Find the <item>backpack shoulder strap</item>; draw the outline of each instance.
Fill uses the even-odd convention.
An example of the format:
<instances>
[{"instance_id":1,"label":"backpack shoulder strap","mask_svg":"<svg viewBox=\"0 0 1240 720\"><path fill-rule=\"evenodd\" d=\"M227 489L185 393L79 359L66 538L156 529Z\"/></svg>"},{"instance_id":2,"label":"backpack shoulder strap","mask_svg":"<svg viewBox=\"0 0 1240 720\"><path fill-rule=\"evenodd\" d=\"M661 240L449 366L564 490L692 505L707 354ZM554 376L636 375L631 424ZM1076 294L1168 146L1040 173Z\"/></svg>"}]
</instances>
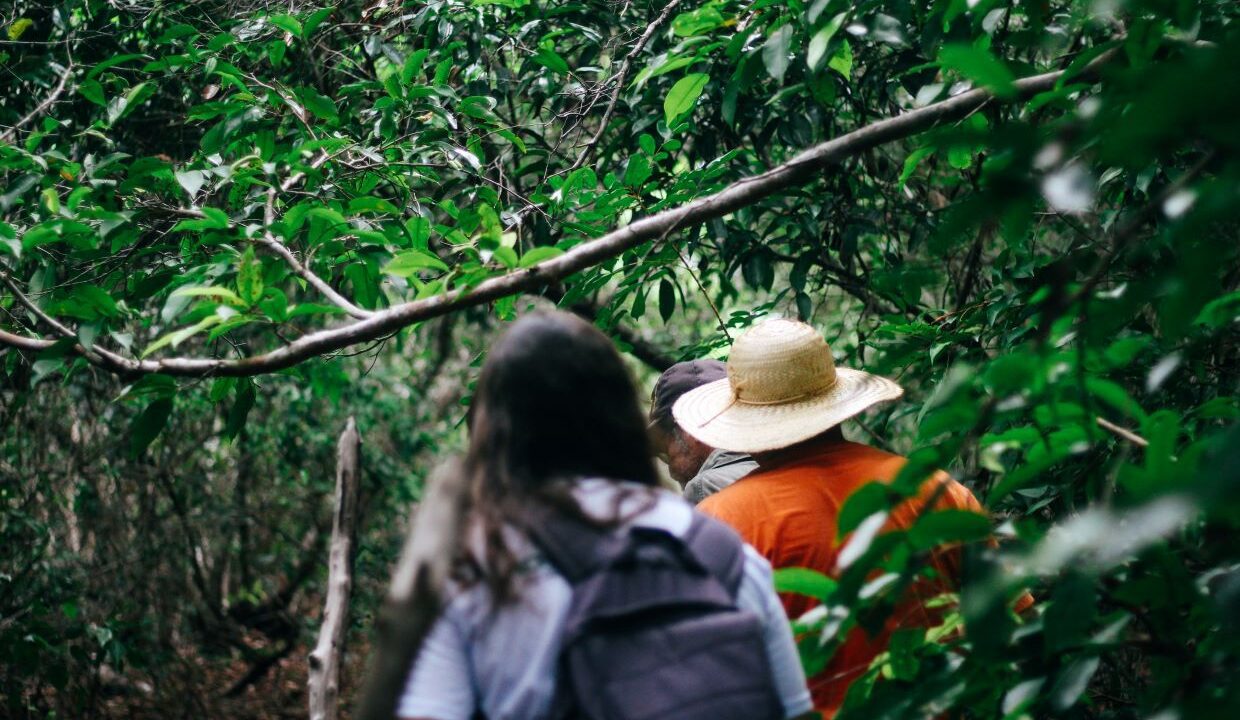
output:
<instances>
[{"instance_id":1,"label":"backpack shoulder strap","mask_svg":"<svg viewBox=\"0 0 1240 720\"><path fill-rule=\"evenodd\" d=\"M733 529L716 519L695 511L690 527L684 538L684 542L699 563L712 575L721 582L734 599L737 595L743 575L745 560L742 539Z\"/></svg>"},{"instance_id":2,"label":"backpack shoulder strap","mask_svg":"<svg viewBox=\"0 0 1240 720\"><path fill-rule=\"evenodd\" d=\"M526 513L526 532L539 550L564 578L575 585L623 550L623 540L607 529L598 527L579 519L567 516L550 508L540 507L528 509Z\"/></svg>"}]
</instances>

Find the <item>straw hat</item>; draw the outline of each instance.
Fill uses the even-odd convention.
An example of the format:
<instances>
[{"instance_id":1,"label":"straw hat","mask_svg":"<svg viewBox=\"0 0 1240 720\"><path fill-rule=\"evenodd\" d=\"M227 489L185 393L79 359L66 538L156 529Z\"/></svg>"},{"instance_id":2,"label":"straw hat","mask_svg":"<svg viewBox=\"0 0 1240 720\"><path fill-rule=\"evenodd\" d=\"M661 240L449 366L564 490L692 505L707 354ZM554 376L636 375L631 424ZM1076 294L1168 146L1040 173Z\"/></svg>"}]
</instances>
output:
<instances>
[{"instance_id":1,"label":"straw hat","mask_svg":"<svg viewBox=\"0 0 1240 720\"><path fill-rule=\"evenodd\" d=\"M861 371L836 367L825 339L808 324L777 318L752 327L734 342L727 365L728 377L686 392L673 406L673 415L680 428L708 445L723 450L752 453L783 448L814 437L879 402L899 398L904 391L896 382Z\"/></svg>"}]
</instances>

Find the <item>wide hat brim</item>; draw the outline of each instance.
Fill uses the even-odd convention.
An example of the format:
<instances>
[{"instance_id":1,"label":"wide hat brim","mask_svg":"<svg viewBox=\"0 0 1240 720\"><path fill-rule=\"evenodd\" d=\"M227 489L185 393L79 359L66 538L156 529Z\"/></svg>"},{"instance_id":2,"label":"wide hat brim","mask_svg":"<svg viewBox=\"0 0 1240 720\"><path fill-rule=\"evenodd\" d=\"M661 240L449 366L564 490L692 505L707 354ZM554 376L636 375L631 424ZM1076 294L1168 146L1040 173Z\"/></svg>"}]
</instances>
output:
<instances>
[{"instance_id":1,"label":"wide hat brim","mask_svg":"<svg viewBox=\"0 0 1240 720\"><path fill-rule=\"evenodd\" d=\"M784 448L814 437L878 403L899 398L904 390L891 380L862 371L836 367L836 382L825 391L804 398L776 404L752 404L735 398L730 382L727 378L704 385L684 394L673 406L673 417L681 429L713 448L737 452L754 453Z\"/></svg>"}]
</instances>

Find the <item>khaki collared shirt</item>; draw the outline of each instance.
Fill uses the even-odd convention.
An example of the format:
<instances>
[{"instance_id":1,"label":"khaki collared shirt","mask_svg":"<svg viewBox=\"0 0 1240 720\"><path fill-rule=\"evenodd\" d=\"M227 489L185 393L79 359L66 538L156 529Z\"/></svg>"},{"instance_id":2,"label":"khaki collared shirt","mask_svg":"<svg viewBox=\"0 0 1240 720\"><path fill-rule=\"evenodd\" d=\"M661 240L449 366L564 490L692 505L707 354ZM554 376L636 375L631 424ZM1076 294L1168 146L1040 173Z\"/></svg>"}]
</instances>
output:
<instances>
[{"instance_id":1,"label":"khaki collared shirt","mask_svg":"<svg viewBox=\"0 0 1240 720\"><path fill-rule=\"evenodd\" d=\"M697 475L686 484L683 491L684 498L695 505L747 475L757 468L757 464L749 455L723 450L715 450L705 460Z\"/></svg>"}]
</instances>

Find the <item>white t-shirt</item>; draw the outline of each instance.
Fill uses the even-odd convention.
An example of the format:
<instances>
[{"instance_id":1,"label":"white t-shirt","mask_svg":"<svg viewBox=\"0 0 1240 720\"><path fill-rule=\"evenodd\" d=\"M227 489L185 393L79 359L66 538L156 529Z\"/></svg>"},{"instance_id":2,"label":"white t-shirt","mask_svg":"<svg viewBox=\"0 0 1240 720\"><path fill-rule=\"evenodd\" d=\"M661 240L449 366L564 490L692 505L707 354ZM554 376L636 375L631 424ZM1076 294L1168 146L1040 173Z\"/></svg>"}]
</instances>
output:
<instances>
[{"instance_id":1,"label":"white t-shirt","mask_svg":"<svg viewBox=\"0 0 1240 720\"><path fill-rule=\"evenodd\" d=\"M525 569L518 581L519 599L497 609L491 606L489 592L482 583L456 592L429 634L412 669L396 713L402 718L429 718L433 720L468 720L480 709L489 720L537 720L547 716L554 696L556 665L563 623L572 596L571 586L526 543L517 552ZM746 544L743 575L737 598L738 606L754 613L764 622L764 637L775 684L788 718L810 712L812 704L791 631L772 584L769 563ZM655 495L653 507L635 516L631 524L661 529L681 537L688 531L695 510L681 498L669 492L601 480L587 480L578 484L577 498L583 510L599 518L626 517Z\"/></svg>"}]
</instances>

